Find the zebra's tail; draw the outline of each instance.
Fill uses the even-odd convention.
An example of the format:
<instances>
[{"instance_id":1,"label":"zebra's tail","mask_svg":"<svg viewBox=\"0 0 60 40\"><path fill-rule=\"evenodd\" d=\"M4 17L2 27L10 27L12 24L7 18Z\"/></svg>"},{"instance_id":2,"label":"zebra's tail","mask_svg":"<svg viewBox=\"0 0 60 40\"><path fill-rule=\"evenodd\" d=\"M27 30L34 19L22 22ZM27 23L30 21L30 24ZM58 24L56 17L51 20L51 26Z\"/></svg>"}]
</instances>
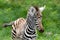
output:
<instances>
[{"instance_id":1,"label":"zebra's tail","mask_svg":"<svg viewBox=\"0 0 60 40\"><path fill-rule=\"evenodd\" d=\"M12 22L8 23L4 23L3 26L4 27L12 26L14 22L13 20Z\"/></svg>"}]
</instances>

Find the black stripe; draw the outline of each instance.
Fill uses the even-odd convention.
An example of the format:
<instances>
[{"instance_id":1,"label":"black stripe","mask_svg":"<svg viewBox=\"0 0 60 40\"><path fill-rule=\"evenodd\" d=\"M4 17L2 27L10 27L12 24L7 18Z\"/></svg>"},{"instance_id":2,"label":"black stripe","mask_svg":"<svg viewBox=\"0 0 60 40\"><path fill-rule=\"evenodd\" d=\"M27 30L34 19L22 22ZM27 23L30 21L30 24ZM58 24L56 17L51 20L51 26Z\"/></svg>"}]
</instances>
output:
<instances>
[{"instance_id":1,"label":"black stripe","mask_svg":"<svg viewBox=\"0 0 60 40\"><path fill-rule=\"evenodd\" d=\"M35 31L32 31L28 29L26 30L27 34L31 35L35 34Z\"/></svg>"},{"instance_id":2,"label":"black stripe","mask_svg":"<svg viewBox=\"0 0 60 40\"><path fill-rule=\"evenodd\" d=\"M12 32L12 35L13 37L17 35Z\"/></svg>"},{"instance_id":3,"label":"black stripe","mask_svg":"<svg viewBox=\"0 0 60 40\"><path fill-rule=\"evenodd\" d=\"M15 35L12 34L12 39L15 38Z\"/></svg>"},{"instance_id":4,"label":"black stripe","mask_svg":"<svg viewBox=\"0 0 60 40\"><path fill-rule=\"evenodd\" d=\"M24 33L25 37L27 38L31 38L31 39L37 36L30 37L32 36L29 36Z\"/></svg>"},{"instance_id":5,"label":"black stripe","mask_svg":"<svg viewBox=\"0 0 60 40\"><path fill-rule=\"evenodd\" d=\"M13 28L13 32L16 33L16 32Z\"/></svg>"},{"instance_id":6,"label":"black stripe","mask_svg":"<svg viewBox=\"0 0 60 40\"><path fill-rule=\"evenodd\" d=\"M33 26L28 23L28 27L33 30L35 30L31 27Z\"/></svg>"},{"instance_id":7,"label":"black stripe","mask_svg":"<svg viewBox=\"0 0 60 40\"><path fill-rule=\"evenodd\" d=\"M38 25L38 23L35 23L35 25Z\"/></svg>"},{"instance_id":8,"label":"black stripe","mask_svg":"<svg viewBox=\"0 0 60 40\"><path fill-rule=\"evenodd\" d=\"M16 37L14 36L12 36L12 39Z\"/></svg>"},{"instance_id":9,"label":"black stripe","mask_svg":"<svg viewBox=\"0 0 60 40\"><path fill-rule=\"evenodd\" d=\"M27 38L31 38L32 40L32 37L31 36L27 36L24 32L25 37Z\"/></svg>"},{"instance_id":10,"label":"black stripe","mask_svg":"<svg viewBox=\"0 0 60 40\"><path fill-rule=\"evenodd\" d=\"M16 36L16 34L12 33L12 34Z\"/></svg>"}]
</instances>

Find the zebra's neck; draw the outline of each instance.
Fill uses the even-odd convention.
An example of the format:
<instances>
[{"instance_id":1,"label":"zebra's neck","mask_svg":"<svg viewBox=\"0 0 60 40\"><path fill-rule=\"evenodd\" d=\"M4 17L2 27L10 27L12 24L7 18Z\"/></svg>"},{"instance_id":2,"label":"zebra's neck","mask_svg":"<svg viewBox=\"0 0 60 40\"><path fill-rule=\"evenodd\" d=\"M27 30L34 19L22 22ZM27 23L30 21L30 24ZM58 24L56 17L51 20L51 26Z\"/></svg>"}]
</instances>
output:
<instances>
[{"instance_id":1,"label":"zebra's neck","mask_svg":"<svg viewBox=\"0 0 60 40\"><path fill-rule=\"evenodd\" d=\"M29 39L27 38L31 39L36 37L36 35L35 28L36 28L35 25L34 18L30 15L28 15L27 22L27 27L24 33L24 38Z\"/></svg>"},{"instance_id":2,"label":"zebra's neck","mask_svg":"<svg viewBox=\"0 0 60 40\"><path fill-rule=\"evenodd\" d=\"M27 19L26 20L27 26L26 24L27 27L24 32L24 37L23 35L24 39L26 39L30 40L34 38L35 40L36 36L36 31L35 31L37 26L36 25L37 18L36 15L37 9L33 7L31 7L28 12Z\"/></svg>"},{"instance_id":3,"label":"zebra's neck","mask_svg":"<svg viewBox=\"0 0 60 40\"><path fill-rule=\"evenodd\" d=\"M34 15L33 17L29 14L27 19L27 23L28 27L32 30L35 30L36 29L35 22Z\"/></svg>"}]
</instances>

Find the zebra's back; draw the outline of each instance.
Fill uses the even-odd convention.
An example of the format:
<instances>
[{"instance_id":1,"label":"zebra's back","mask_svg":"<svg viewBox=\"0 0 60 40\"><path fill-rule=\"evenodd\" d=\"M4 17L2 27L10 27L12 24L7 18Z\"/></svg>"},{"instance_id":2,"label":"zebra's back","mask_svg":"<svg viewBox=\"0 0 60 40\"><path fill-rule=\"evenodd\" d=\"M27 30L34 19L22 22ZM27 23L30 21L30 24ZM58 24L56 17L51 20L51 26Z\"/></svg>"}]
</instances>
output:
<instances>
[{"instance_id":1,"label":"zebra's back","mask_svg":"<svg viewBox=\"0 0 60 40\"><path fill-rule=\"evenodd\" d=\"M12 28L12 39L15 40L22 40L23 32L25 30L26 26L25 27L26 21L24 18L20 18L18 19L13 23Z\"/></svg>"}]
</instances>

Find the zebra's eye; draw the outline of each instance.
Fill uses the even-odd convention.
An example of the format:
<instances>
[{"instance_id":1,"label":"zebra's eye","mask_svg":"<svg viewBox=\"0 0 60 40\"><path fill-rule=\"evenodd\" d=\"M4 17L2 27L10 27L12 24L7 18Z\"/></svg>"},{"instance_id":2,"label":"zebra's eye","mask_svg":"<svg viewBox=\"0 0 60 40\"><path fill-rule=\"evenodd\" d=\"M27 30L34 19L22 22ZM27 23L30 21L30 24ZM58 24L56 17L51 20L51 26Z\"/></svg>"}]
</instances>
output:
<instances>
[{"instance_id":1,"label":"zebra's eye","mask_svg":"<svg viewBox=\"0 0 60 40\"><path fill-rule=\"evenodd\" d=\"M37 17L40 18L42 18L42 16Z\"/></svg>"}]
</instances>

